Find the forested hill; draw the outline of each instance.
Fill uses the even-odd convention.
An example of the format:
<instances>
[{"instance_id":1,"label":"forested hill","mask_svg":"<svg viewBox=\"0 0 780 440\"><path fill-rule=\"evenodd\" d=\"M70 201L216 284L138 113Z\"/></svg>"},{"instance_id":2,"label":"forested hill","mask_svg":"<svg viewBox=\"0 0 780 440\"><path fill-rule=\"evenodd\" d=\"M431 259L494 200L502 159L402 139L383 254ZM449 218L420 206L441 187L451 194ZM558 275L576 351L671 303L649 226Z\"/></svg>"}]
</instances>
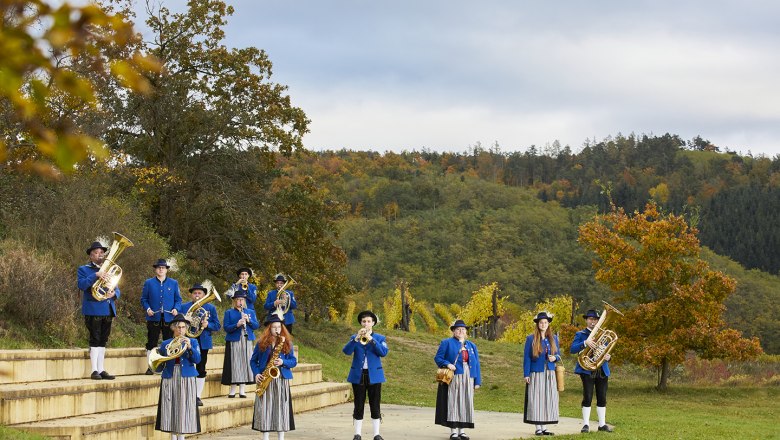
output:
<instances>
[{"instance_id":1,"label":"forested hill","mask_svg":"<svg viewBox=\"0 0 780 440\"><path fill-rule=\"evenodd\" d=\"M718 159L734 155L677 148L672 163L680 161L696 165L691 175L700 176L704 182L684 185L652 169L653 158L632 158L634 166L617 173L618 164L590 159L578 165L577 158L593 157L592 148L574 156L564 148L555 155L541 155L536 152L504 154L477 148L464 154L416 152L402 154L346 151L315 153L281 160L285 173L310 175L332 200L344 203L346 215L339 223L341 233L338 242L348 256L347 277L359 292L358 301L381 301L401 279L410 283L414 297L440 303L465 303L470 293L479 286L496 280L509 301L522 307L531 307L541 299L570 293L582 307L596 306L611 296L608 290L594 281L590 255L576 243L578 225L591 218L606 203L595 180L612 183L613 198L631 209L646 202L650 188L664 208L672 211L676 188L690 192L685 201L690 207L702 198L700 225L709 218L707 208L719 193L708 193L701 187L714 188L717 177L704 178ZM734 262L707 251L704 256L716 268L738 278L738 292L727 301L729 325L760 338L766 351L780 353L780 278L757 270L747 271ZM748 184L756 178L757 162L775 166L769 159L740 158L742 164L751 164L745 175ZM563 177L554 179L555 172L571 177L583 171L579 180L570 179L562 190ZM642 140L651 143L672 139L666 137ZM767 192L772 190L771 179L765 179ZM607 173L616 172L621 180L613 180Z\"/></svg>"}]
</instances>

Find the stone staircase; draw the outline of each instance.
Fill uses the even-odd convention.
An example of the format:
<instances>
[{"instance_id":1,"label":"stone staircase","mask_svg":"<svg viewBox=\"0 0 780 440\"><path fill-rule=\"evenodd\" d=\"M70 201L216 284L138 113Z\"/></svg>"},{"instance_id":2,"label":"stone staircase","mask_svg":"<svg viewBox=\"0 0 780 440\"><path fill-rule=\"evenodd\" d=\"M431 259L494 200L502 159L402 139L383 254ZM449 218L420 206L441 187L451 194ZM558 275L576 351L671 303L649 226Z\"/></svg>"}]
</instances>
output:
<instances>
[{"instance_id":1,"label":"stone staircase","mask_svg":"<svg viewBox=\"0 0 780 440\"><path fill-rule=\"evenodd\" d=\"M117 379L96 381L88 379L90 372L88 350L0 350L0 424L62 440L81 439L109 440L145 438L167 440L171 435L154 430L160 376L147 376L142 373L146 370L145 349L110 349L106 351L105 368ZM254 399L254 386L247 386L248 399L226 398L229 387L220 384L224 347L216 347L209 351L207 368L208 374L203 394L204 406L199 408L202 432L211 432L251 424ZM321 365L300 363L293 369L294 377L291 389L294 411L302 412L348 401L351 391L349 384L323 382Z\"/></svg>"}]
</instances>

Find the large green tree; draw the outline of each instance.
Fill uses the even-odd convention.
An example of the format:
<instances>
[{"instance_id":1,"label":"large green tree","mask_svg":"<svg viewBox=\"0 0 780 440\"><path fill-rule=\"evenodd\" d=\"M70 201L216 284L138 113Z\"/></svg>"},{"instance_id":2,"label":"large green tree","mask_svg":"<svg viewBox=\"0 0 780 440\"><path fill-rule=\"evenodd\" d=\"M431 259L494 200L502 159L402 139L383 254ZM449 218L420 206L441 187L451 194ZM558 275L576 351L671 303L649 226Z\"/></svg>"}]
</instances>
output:
<instances>
[{"instance_id":1,"label":"large green tree","mask_svg":"<svg viewBox=\"0 0 780 440\"><path fill-rule=\"evenodd\" d=\"M636 363L656 368L659 372L658 389L666 389L672 367L681 364L687 351L694 351L704 358L750 359L762 353L758 338L744 339L739 331L727 328L723 320L724 300L735 290L735 280L720 272L711 270L706 262L701 259L697 230L690 227L682 216L661 213L653 202L646 204L643 212L635 212L631 215L615 207L608 213L598 216L580 227L579 242L595 253L596 280L606 284L616 292L615 300L627 306L623 311L626 317L621 317L616 324L620 338L616 351L621 357Z\"/></svg>"}]
</instances>

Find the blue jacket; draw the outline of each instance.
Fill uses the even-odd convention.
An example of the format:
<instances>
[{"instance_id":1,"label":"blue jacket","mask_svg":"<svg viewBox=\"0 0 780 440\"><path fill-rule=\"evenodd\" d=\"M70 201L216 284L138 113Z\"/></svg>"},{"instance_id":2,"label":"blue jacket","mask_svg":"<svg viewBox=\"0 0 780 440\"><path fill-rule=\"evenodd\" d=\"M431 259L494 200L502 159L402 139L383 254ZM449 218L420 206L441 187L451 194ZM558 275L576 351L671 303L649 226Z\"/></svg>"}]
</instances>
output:
<instances>
[{"instance_id":1,"label":"blue jacket","mask_svg":"<svg viewBox=\"0 0 780 440\"><path fill-rule=\"evenodd\" d=\"M549 362L547 358L550 348L549 340L546 338L542 339L542 352L540 356L536 358L532 357L534 335L530 334L526 340L524 350L524 360L523 365L524 377L530 377L530 372L542 372L546 369L553 370L555 369L555 362ZM554 340L557 351L555 355L557 361L561 360L558 337L556 335L553 335Z\"/></svg>"},{"instance_id":2,"label":"blue jacket","mask_svg":"<svg viewBox=\"0 0 780 440\"><path fill-rule=\"evenodd\" d=\"M374 339L367 344L363 345L355 341L356 334L352 335L342 351L347 355L353 355L352 364L348 376L347 381L354 384L360 384L364 362L367 358L368 366L368 376L371 384L384 383L386 380L380 358L386 356L389 350L387 345L385 336L374 332L370 336Z\"/></svg>"},{"instance_id":3,"label":"blue jacket","mask_svg":"<svg viewBox=\"0 0 780 440\"><path fill-rule=\"evenodd\" d=\"M78 280L77 284L82 293L82 315L89 316L117 316L115 302L120 296L120 290L117 286L115 290L115 297L107 299L103 301L98 301L92 296L91 289L97 278L96 274L99 270L99 266L91 263L79 267L77 273Z\"/></svg>"},{"instance_id":4,"label":"blue jacket","mask_svg":"<svg viewBox=\"0 0 780 440\"><path fill-rule=\"evenodd\" d=\"M290 306L288 312L284 316L284 324L289 325L294 323L295 319L293 315L292 310L297 308L297 302L292 291L287 289L286 291L290 297ZM275 289L268 292L264 306L264 309L268 311L269 314L277 310L273 303L276 301L277 297L278 290Z\"/></svg>"},{"instance_id":5,"label":"blue jacket","mask_svg":"<svg viewBox=\"0 0 780 440\"><path fill-rule=\"evenodd\" d=\"M257 286L249 282L247 286L246 295L247 295L245 300L247 308L255 310L255 303L257 299ZM233 297L234 293L241 290L240 286L237 282L236 284L234 284L225 292L226 296Z\"/></svg>"},{"instance_id":6,"label":"blue jacket","mask_svg":"<svg viewBox=\"0 0 780 440\"><path fill-rule=\"evenodd\" d=\"M241 318L241 312L240 312L234 308L226 310L223 317L223 323L226 333L225 342L234 342L239 341L241 336L246 328L248 340L255 340L254 332L259 326L254 310L249 309L245 309L245 313L250 316L250 321L241 327L237 327L237 323Z\"/></svg>"},{"instance_id":7,"label":"blue jacket","mask_svg":"<svg viewBox=\"0 0 780 440\"><path fill-rule=\"evenodd\" d=\"M451 337L441 341L440 345L434 358L437 366L441 368L446 368L448 364L453 364L456 368L454 374L463 374L464 370L463 365L463 360L461 354L461 344L459 340L453 337ZM474 380L475 385L481 385L481 371L478 352L476 345L472 342L466 339L465 346L469 356L468 362L470 375Z\"/></svg>"},{"instance_id":8,"label":"blue jacket","mask_svg":"<svg viewBox=\"0 0 780 440\"><path fill-rule=\"evenodd\" d=\"M213 348L212 336L211 333L218 331L222 328L218 317L218 313L216 307L210 303L203 304L203 309L209 312L208 325L202 332L198 338L201 350L209 350ZM181 313L186 314L194 302L190 301L181 305Z\"/></svg>"},{"instance_id":9,"label":"blue jacket","mask_svg":"<svg viewBox=\"0 0 780 440\"><path fill-rule=\"evenodd\" d=\"M163 319L165 323L170 323L174 316L169 312L174 309L181 313L181 298L178 281L167 276L161 283L155 276L146 280L142 289L141 304L146 317L146 321L152 321L159 322L161 317L160 313L161 309L165 311ZM149 309L155 312L151 317L145 313Z\"/></svg>"},{"instance_id":10,"label":"blue jacket","mask_svg":"<svg viewBox=\"0 0 780 440\"><path fill-rule=\"evenodd\" d=\"M250 365L255 376L263 372L267 365L273 350L271 346L267 347L265 350L261 350L258 344L255 344L254 350L250 360ZM287 379L292 379L293 375L291 369L297 365L297 360L293 351L289 354L281 352L279 357L282 359L283 363L279 368L282 378Z\"/></svg>"},{"instance_id":11,"label":"blue jacket","mask_svg":"<svg viewBox=\"0 0 780 440\"><path fill-rule=\"evenodd\" d=\"M581 352L585 347L585 341L592 331L586 328L586 329L577 332L573 341L570 348L570 353L575 354ZM575 374L583 374L590 375L591 371L584 369L578 362L574 370ZM606 377L610 377L610 371L607 360L601 366L602 371Z\"/></svg>"},{"instance_id":12,"label":"blue jacket","mask_svg":"<svg viewBox=\"0 0 780 440\"><path fill-rule=\"evenodd\" d=\"M189 338L191 345L191 349L187 350L183 355L179 357L181 366L181 373L182 377L194 377L198 375L196 365L201 359L201 354L199 345L197 339ZM173 370L175 365L176 359L165 361L162 378L171 378L173 374ZM159 349L161 355L167 355L166 347L174 338L162 341L160 348Z\"/></svg>"}]
</instances>

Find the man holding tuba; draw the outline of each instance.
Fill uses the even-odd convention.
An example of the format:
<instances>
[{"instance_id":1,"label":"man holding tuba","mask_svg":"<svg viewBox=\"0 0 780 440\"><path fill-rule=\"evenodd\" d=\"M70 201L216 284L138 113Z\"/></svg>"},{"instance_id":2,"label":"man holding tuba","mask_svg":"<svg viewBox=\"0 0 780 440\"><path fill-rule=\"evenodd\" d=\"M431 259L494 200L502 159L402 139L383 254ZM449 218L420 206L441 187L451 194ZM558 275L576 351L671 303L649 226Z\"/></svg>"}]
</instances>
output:
<instances>
[{"instance_id":1,"label":"man holding tuba","mask_svg":"<svg viewBox=\"0 0 780 440\"><path fill-rule=\"evenodd\" d=\"M109 374L104 368L105 351L108 338L110 334L113 317L116 316L116 300L120 295L120 290L117 286L107 292L104 299L98 300L93 297L92 287L99 279L108 282L110 276L100 268L106 256L108 248L98 241L94 241L86 251L91 261L87 264L79 267L77 272L78 282L78 287L82 292L82 312L89 335L90 359L92 372L91 379L96 380L114 380L114 376Z\"/></svg>"},{"instance_id":2,"label":"man holding tuba","mask_svg":"<svg viewBox=\"0 0 780 440\"><path fill-rule=\"evenodd\" d=\"M605 361L594 371L587 370L578 362L574 372L580 376L583 388L582 412L583 420L582 434L589 432L589 422L594 386L596 391L597 403L598 431L612 432L613 428L606 424L606 409L608 380L610 373L608 362L611 356L608 352L604 357ZM588 338L599 320L600 315L596 310L592 309L587 311L583 317L586 321L586 329L577 332L570 348L570 353L575 354L580 352L586 348L597 349L597 342Z\"/></svg>"},{"instance_id":3,"label":"man holding tuba","mask_svg":"<svg viewBox=\"0 0 780 440\"><path fill-rule=\"evenodd\" d=\"M251 269L247 267L241 267L235 272L238 278L236 282L232 284L225 293L226 296L232 298L236 292L240 291L244 292L246 307L254 311L255 309L255 304L257 297L257 286L254 284L249 282L249 278L253 276L253 273Z\"/></svg>"},{"instance_id":4,"label":"man holding tuba","mask_svg":"<svg viewBox=\"0 0 780 440\"><path fill-rule=\"evenodd\" d=\"M274 281L277 288L269 291L264 304L264 308L268 313L272 313L281 307L286 308L283 322L289 333L293 335L293 326L295 319L292 310L297 308L297 302L292 291L284 288L288 280L283 274L279 273L275 277Z\"/></svg>"},{"instance_id":5,"label":"man holding tuba","mask_svg":"<svg viewBox=\"0 0 780 440\"><path fill-rule=\"evenodd\" d=\"M197 370L198 374L196 379L197 391L197 406L203 406L202 397L202 393L205 386L206 374L206 367L209 349L213 348L212 333L220 330L221 326L216 307L210 303L204 303L201 308L205 311L204 319L200 321L201 334L196 338L200 346L201 359L197 364ZM182 304L182 314L186 315L194 303L202 299L207 293L207 288L200 284L196 284L189 289L193 301Z\"/></svg>"},{"instance_id":6,"label":"man holding tuba","mask_svg":"<svg viewBox=\"0 0 780 440\"><path fill-rule=\"evenodd\" d=\"M157 346L161 331L163 340L172 338L173 332L169 327L171 322L181 308L181 298L178 281L167 276L170 266L165 259L158 259L152 266L155 272L155 276L146 280L143 286L141 298L141 304L146 314L147 336L146 348L148 357L150 351ZM152 369L147 369L146 374L153 375Z\"/></svg>"}]
</instances>

